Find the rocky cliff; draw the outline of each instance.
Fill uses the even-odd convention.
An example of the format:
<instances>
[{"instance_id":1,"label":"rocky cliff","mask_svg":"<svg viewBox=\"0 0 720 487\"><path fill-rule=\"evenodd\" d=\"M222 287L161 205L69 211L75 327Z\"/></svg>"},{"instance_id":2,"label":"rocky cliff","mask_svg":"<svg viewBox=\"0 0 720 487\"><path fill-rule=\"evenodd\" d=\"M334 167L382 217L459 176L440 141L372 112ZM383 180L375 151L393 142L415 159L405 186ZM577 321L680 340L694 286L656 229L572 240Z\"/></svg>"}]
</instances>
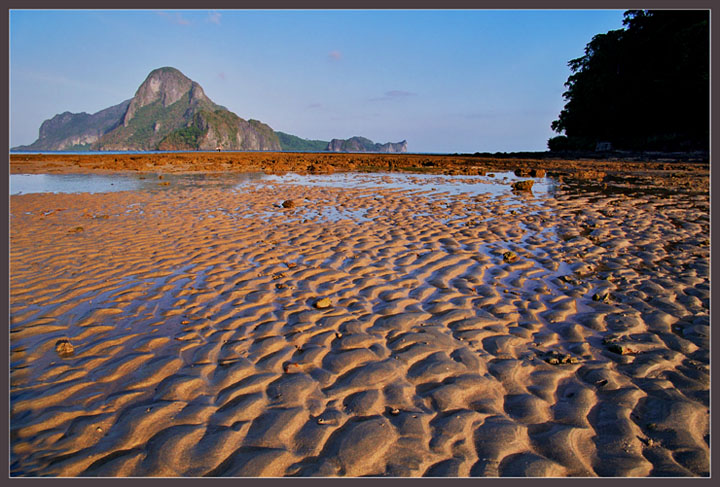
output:
<instances>
[{"instance_id":1,"label":"rocky cliff","mask_svg":"<svg viewBox=\"0 0 720 487\"><path fill-rule=\"evenodd\" d=\"M65 112L45 121L40 128L39 139L32 144L11 149L24 151L103 150L123 151L132 150L146 151L151 150L228 150L370 152L407 152L407 142L379 144L362 137L353 137L347 140L335 139L329 142L305 139L275 131L267 125L257 120L245 120L209 99L200 85L171 66L152 70L131 99L93 114Z\"/></svg>"},{"instance_id":2,"label":"rocky cliff","mask_svg":"<svg viewBox=\"0 0 720 487\"><path fill-rule=\"evenodd\" d=\"M332 139L329 143L326 150L332 152L368 152L391 153L399 153L407 151L407 142L404 140L397 143L384 143L386 144L375 143L368 139L363 137L356 136L349 139Z\"/></svg>"},{"instance_id":3,"label":"rocky cliff","mask_svg":"<svg viewBox=\"0 0 720 487\"><path fill-rule=\"evenodd\" d=\"M120 123L130 103L130 99L119 104L100 111L94 114L65 112L45 121L40 127L38 140L31 145L14 148L18 150L56 151L65 150L87 149L94 144L106 133L117 127Z\"/></svg>"},{"instance_id":4,"label":"rocky cliff","mask_svg":"<svg viewBox=\"0 0 720 487\"><path fill-rule=\"evenodd\" d=\"M152 71L138 89L132 99L92 115L65 113L58 115L47 121L41 126L39 139L34 144L15 148L15 150L37 150L44 151L67 150L214 150L219 147L225 150L282 150L278 138L270 127L256 120L247 121L212 101L206 96L201 86L188 78L175 68L165 67Z\"/></svg>"}]
</instances>

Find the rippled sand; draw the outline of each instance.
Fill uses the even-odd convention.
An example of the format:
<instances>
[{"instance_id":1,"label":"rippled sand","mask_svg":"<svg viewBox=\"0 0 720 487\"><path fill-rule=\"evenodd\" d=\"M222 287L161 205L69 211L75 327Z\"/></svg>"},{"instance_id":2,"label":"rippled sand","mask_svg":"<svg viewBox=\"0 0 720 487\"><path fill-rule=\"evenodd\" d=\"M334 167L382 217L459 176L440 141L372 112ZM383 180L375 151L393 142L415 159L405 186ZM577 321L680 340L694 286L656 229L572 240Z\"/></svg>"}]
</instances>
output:
<instances>
[{"instance_id":1,"label":"rippled sand","mask_svg":"<svg viewBox=\"0 0 720 487\"><path fill-rule=\"evenodd\" d=\"M11 475L52 476L690 476L709 474L709 195L632 196L558 192L555 196L449 195L252 183L234 191L212 188L102 194L34 194L11 196L10 254ZM289 198L296 207L280 207Z\"/></svg>"}]
</instances>

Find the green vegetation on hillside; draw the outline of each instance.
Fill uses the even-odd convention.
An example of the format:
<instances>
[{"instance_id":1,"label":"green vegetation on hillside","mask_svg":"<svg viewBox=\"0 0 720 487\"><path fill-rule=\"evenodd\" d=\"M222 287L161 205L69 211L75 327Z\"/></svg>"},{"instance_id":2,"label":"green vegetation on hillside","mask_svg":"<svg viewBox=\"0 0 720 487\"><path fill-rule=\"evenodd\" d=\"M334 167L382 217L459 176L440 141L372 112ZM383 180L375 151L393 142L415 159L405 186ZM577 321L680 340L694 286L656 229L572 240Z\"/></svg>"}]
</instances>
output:
<instances>
[{"instance_id":1,"label":"green vegetation on hillside","mask_svg":"<svg viewBox=\"0 0 720 487\"><path fill-rule=\"evenodd\" d=\"M282 150L289 152L321 152L326 150L329 142L328 141L304 139L296 136L281 132L276 131Z\"/></svg>"},{"instance_id":2,"label":"green vegetation on hillside","mask_svg":"<svg viewBox=\"0 0 720 487\"><path fill-rule=\"evenodd\" d=\"M162 139L158 145L158 150L198 150L201 139L207 132L195 126L191 126L178 129L172 132Z\"/></svg>"},{"instance_id":3,"label":"green vegetation on hillside","mask_svg":"<svg viewBox=\"0 0 720 487\"><path fill-rule=\"evenodd\" d=\"M567 103L551 127L555 131L566 135L550 139L547 146L552 150L593 150L598 142L610 142L613 148L636 150L709 150L709 10L636 10L625 12L624 28L597 35L586 46L585 55L568 63L573 73L564 85L568 88L563 96Z\"/></svg>"}]
</instances>

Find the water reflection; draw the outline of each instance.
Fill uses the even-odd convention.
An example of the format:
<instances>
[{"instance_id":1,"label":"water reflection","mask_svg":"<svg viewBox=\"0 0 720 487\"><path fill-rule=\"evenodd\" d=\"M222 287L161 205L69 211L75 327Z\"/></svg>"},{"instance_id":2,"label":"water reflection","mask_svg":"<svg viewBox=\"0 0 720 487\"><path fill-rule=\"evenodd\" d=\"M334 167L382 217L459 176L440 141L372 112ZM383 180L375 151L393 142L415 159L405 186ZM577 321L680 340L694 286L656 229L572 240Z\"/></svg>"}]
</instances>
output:
<instances>
[{"instance_id":1,"label":"water reflection","mask_svg":"<svg viewBox=\"0 0 720 487\"><path fill-rule=\"evenodd\" d=\"M92 174L16 174L10 175L10 195L34 193L99 193L123 191L162 191L170 189L180 189L204 186L211 186L232 188L241 183L261 179L265 175L261 173L186 174L163 174L146 173L142 174L110 174L106 175Z\"/></svg>"},{"instance_id":2,"label":"water reflection","mask_svg":"<svg viewBox=\"0 0 720 487\"><path fill-rule=\"evenodd\" d=\"M454 176L423 174L385 173L340 173L324 175L303 175L292 173L281 175L268 175L261 173L156 174L152 173L134 174L14 174L10 176L10 195L34 193L98 193L124 191L158 191L202 187L215 187L231 189L241 189L249 183L288 184L321 187L331 187L365 189L385 189L453 195L465 193L474 195L487 194L495 196L511 194L511 183L520 179L511 172L494 173L494 177L484 176ZM534 178L533 194L541 196L552 192L554 184L550 178Z\"/></svg>"},{"instance_id":3,"label":"water reflection","mask_svg":"<svg viewBox=\"0 0 720 487\"><path fill-rule=\"evenodd\" d=\"M449 195L457 195L465 193L474 195L485 194L496 196L510 193L512 182L531 179L535 182L532 188L533 194L542 196L551 193L556 185L550 178L538 178L518 177L512 172L497 172L492 176L440 175L432 174L378 173L339 173L323 175L302 175L291 173L280 175L268 175L262 182L292 184L308 186L362 189L381 189L400 190L416 192L445 193ZM522 197L522 193L515 196Z\"/></svg>"}]
</instances>

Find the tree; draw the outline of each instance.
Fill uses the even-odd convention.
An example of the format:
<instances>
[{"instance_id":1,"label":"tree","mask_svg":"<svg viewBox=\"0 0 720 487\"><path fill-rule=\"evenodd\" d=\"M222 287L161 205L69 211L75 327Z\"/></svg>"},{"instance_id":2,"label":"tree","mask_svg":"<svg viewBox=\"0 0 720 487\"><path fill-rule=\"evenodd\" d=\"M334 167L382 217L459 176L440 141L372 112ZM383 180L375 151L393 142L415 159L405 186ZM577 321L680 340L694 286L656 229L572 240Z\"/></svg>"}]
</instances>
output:
<instances>
[{"instance_id":1,"label":"tree","mask_svg":"<svg viewBox=\"0 0 720 487\"><path fill-rule=\"evenodd\" d=\"M585 49L585 55L568 63L572 73L565 84L567 91L563 94L566 104L550 128L559 133L565 133L567 140L558 138L548 145L566 147L592 149L598 141L608 141L616 148L639 150L707 150L709 146L709 12L701 10L673 11L634 10L625 12L623 24L626 28L595 35Z\"/></svg>"}]
</instances>

